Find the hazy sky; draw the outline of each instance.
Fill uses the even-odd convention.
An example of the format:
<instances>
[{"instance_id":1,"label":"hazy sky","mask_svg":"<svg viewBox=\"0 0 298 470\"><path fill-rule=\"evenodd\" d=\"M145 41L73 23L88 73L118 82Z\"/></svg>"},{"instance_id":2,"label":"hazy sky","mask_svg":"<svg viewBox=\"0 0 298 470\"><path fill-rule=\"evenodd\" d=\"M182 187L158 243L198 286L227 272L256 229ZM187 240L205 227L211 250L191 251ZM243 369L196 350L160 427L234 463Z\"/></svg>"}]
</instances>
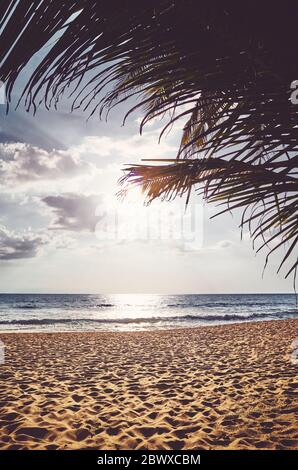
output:
<instances>
[{"instance_id":1,"label":"hazy sky","mask_svg":"<svg viewBox=\"0 0 298 470\"><path fill-rule=\"evenodd\" d=\"M276 275L278 258L272 258L262 280L264 253L255 256L247 232L240 241L239 214L221 216L210 221L210 216L216 213L216 206L202 206L199 197L193 194L191 207L184 215L184 202L157 202L151 207L143 207L143 197L139 190L133 191L125 203L117 202L116 193L119 189L117 182L124 164L140 162L141 158L175 158L181 133L181 124L172 129L171 133L158 145L158 137L161 124L157 122L147 127L141 137L139 133L139 118L136 114L121 128L121 118L124 114L123 105L112 113L107 124L95 118L87 123L84 115L67 113L64 106L60 112L40 110L34 117L21 108L6 115L2 104L0 126L0 207L0 272L2 292L156 293L292 292L291 280L285 281L282 274ZM196 230L190 230L190 217ZM181 223L185 225L181 233Z\"/></svg>"}]
</instances>

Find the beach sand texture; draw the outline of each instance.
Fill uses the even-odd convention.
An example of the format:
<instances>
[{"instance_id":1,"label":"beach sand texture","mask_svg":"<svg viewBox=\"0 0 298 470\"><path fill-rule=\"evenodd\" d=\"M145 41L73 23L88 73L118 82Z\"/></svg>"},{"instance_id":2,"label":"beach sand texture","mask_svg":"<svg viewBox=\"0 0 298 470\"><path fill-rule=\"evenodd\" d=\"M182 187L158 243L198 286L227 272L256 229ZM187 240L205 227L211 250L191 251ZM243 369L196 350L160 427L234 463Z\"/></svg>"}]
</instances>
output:
<instances>
[{"instance_id":1,"label":"beach sand texture","mask_svg":"<svg viewBox=\"0 0 298 470\"><path fill-rule=\"evenodd\" d=\"M1 333L0 338L5 344L5 364L0 364L0 449L6 449L191 449L298 449L298 431L297 366L291 360L291 343L298 335L298 320L282 320L176 330L148 332L112 333Z\"/></svg>"}]
</instances>

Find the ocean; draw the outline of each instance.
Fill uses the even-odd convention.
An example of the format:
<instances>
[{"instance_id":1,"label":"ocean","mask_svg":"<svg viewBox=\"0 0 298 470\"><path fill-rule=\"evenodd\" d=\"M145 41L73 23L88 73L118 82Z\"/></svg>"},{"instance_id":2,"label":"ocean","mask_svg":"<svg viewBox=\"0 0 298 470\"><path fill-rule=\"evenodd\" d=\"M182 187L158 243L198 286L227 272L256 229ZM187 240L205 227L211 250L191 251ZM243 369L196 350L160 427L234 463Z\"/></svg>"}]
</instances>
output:
<instances>
[{"instance_id":1,"label":"ocean","mask_svg":"<svg viewBox=\"0 0 298 470\"><path fill-rule=\"evenodd\" d=\"M72 294L0 294L0 331L123 331L148 330L189 327L204 325L227 324L227 323L294 318L298 317L296 298L295 294L227 294L197 295L146 295L140 294L106 295Z\"/></svg>"}]
</instances>

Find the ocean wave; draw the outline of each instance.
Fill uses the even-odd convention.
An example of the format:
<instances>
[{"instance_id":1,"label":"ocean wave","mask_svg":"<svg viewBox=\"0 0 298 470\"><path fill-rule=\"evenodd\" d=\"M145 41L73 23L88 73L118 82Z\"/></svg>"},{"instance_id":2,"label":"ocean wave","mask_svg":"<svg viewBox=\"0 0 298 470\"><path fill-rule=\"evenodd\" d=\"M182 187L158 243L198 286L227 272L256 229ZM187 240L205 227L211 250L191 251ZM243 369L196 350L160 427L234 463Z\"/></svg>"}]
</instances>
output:
<instances>
[{"instance_id":1,"label":"ocean wave","mask_svg":"<svg viewBox=\"0 0 298 470\"><path fill-rule=\"evenodd\" d=\"M114 304L106 303L99 303L101 304L96 304L96 307L101 307L99 308L104 307L112 307L116 306Z\"/></svg>"},{"instance_id":2,"label":"ocean wave","mask_svg":"<svg viewBox=\"0 0 298 470\"><path fill-rule=\"evenodd\" d=\"M43 307L41 304L40 306L33 304L26 304L22 305L18 305L14 306L14 308L19 309L42 309Z\"/></svg>"},{"instance_id":3,"label":"ocean wave","mask_svg":"<svg viewBox=\"0 0 298 470\"><path fill-rule=\"evenodd\" d=\"M40 305L32 304L28 304L16 305L12 308L18 309L25 310L37 309L41 310L46 308L49 309L59 308L63 307L65 308L80 309L81 305L80 304L76 304L64 302L65 303L59 304L61 305L53 304L46 304L46 305L41 303ZM93 309L97 307L102 308L114 307L116 305L109 303L101 303L99 304L90 304L87 308ZM86 304L85 306L84 304L84 308L86 308Z\"/></svg>"},{"instance_id":4,"label":"ocean wave","mask_svg":"<svg viewBox=\"0 0 298 470\"><path fill-rule=\"evenodd\" d=\"M230 314L215 314L195 315L173 316L158 316L154 317L126 318L103 319L81 318L72 319L68 318L64 319L63 318L55 319L52 318L36 319L0 320L0 325L43 325L66 324L135 324L146 323L150 324L155 323L168 323L199 322L227 322L260 320L277 318L280 319L291 316L298 316L298 312L284 311L277 314L267 313L253 313L248 315Z\"/></svg>"},{"instance_id":5,"label":"ocean wave","mask_svg":"<svg viewBox=\"0 0 298 470\"><path fill-rule=\"evenodd\" d=\"M196 308L200 307L201 308L208 307L212 308L221 307L228 307L230 308L236 305L238 306L242 306L246 308L249 307L260 307L264 306L277 307L284 304L282 302L278 303L270 302L272 303L266 302L244 302L242 303L238 301L232 302L219 302L215 301L213 302L204 302L196 304L194 303L180 303L166 304L165 307L176 308L176 307L187 308Z\"/></svg>"},{"instance_id":6,"label":"ocean wave","mask_svg":"<svg viewBox=\"0 0 298 470\"><path fill-rule=\"evenodd\" d=\"M269 308L280 310L282 303L256 302L252 304L246 302L242 303L237 302L235 303L227 301L227 302L215 302L189 303L183 303L181 302L158 305L158 308L164 310L168 308L179 309L205 309L227 308L231 309L233 307L251 309L251 308L266 307L268 313ZM13 308L23 310L40 310L47 309L51 310L64 308L78 311L82 308L89 310L111 308L118 307L116 304L104 302L95 304L93 303L81 305L81 301L77 303L73 303L65 301L65 302L59 304L55 303L30 303L13 305ZM156 305L138 304L137 307L142 308L144 307L149 308L156 308ZM120 307L125 308L136 307L129 304L121 304Z\"/></svg>"}]
</instances>

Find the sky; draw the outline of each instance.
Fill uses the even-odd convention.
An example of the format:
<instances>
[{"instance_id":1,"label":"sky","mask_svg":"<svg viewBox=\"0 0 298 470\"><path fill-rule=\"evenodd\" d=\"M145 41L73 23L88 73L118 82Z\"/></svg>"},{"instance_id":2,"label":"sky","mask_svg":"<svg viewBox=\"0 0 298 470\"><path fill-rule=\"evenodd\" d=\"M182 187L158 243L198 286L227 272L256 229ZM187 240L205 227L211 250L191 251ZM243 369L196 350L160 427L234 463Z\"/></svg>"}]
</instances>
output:
<instances>
[{"instance_id":1,"label":"sky","mask_svg":"<svg viewBox=\"0 0 298 470\"><path fill-rule=\"evenodd\" d=\"M217 206L204 204L197 194L193 192L189 208L185 211L185 200L157 201L148 206L144 205L144 196L139 189L133 189L123 201L116 196L120 189L118 182L126 163L140 163L142 158L175 158L181 135L182 123L178 122L158 145L158 137L163 123L157 121L146 126L141 137L139 133L140 114L133 114L123 127L122 120L128 106L121 105L113 111L106 123L95 116L90 120L80 111L70 112L66 99L57 111L38 110L35 117L21 106L5 115L5 104L0 105L0 292L49 293L219 293L292 292L292 280L284 280L284 272L277 275L279 256L272 257L262 277L266 252L255 255L248 232L239 230L240 213L227 214L211 219L219 210Z\"/></svg>"}]
</instances>

